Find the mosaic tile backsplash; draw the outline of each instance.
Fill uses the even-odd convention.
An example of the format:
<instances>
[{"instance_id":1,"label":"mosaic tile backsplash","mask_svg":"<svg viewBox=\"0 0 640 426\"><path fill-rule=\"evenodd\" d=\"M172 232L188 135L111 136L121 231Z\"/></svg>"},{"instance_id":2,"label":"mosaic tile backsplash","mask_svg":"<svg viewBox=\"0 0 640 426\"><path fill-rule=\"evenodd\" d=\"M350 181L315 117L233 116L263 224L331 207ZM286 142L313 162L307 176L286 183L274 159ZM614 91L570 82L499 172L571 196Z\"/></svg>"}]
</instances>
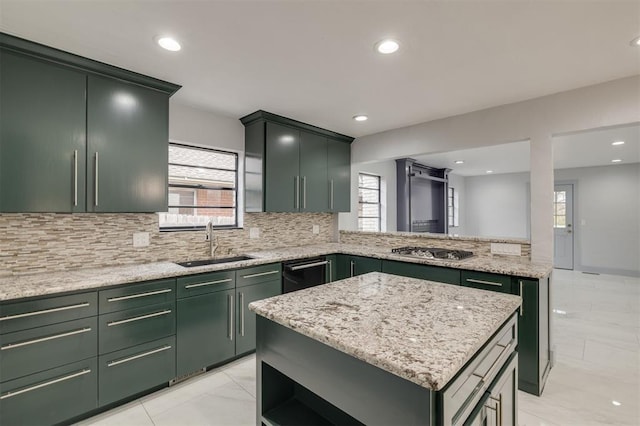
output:
<instances>
[{"instance_id":1,"label":"mosaic tile backsplash","mask_svg":"<svg viewBox=\"0 0 640 426\"><path fill-rule=\"evenodd\" d=\"M209 258L209 242L205 240L205 231L160 232L158 228L158 215L154 214L22 214L0 214L0 276L8 276L82 268L164 261L179 261ZM334 237L334 226L333 213L246 213L244 217L244 229L215 230L219 246L216 252L217 258L252 251L259 251L282 247L331 242ZM146 247L133 247L133 232L149 232L150 245ZM260 238L249 239L249 228L260 228ZM313 225L319 225L320 234L313 234Z\"/></svg>"}]
</instances>

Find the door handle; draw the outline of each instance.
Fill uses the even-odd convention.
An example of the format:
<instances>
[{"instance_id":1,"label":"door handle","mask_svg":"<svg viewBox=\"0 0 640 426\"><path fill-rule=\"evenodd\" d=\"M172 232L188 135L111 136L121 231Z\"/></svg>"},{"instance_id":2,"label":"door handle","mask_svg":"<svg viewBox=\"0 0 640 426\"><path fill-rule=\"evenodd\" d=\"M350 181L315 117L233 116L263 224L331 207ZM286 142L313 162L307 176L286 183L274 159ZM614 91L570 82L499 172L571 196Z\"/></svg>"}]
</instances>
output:
<instances>
[{"instance_id":1,"label":"door handle","mask_svg":"<svg viewBox=\"0 0 640 426\"><path fill-rule=\"evenodd\" d=\"M74 206L78 206L78 150L74 150Z\"/></svg>"},{"instance_id":2,"label":"door handle","mask_svg":"<svg viewBox=\"0 0 640 426\"><path fill-rule=\"evenodd\" d=\"M353 277L355 273L355 263L354 261L350 261L350 276Z\"/></svg>"},{"instance_id":3,"label":"door handle","mask_svg":"<svg viewBox=\"0 0 640 426\"><path fill-rule=\"evenodd\" d=\"M300 201L300 180L299 176L296 176L295 179L295 209L299 209Z\"/></svg>"},{"instance_id":4,"label":"door handle","mask_svg":"<svg viewBox=\"0 0 640 426\"><path fill-rule=\"evenodd\" d=\"M302 179L303 185L302 189L303 193L303 209L306 209L306 188L306 176L303 176Z\"/></svg>"},{"instance_id":5,"label":"door handle","mask_svg":"<svg viewBox=\"0 0 640 426\"><path fill-rule=\"evenodd\" d=\"M95 169L94 190L94 200L95 206L98 206L99 202L98 194L99 186L99 155L97 151L95 154Z\"/></svg>"},{"instance_id":6,"label":"door handle","mask_svg":"<svg viewBox=\"0 0 640 426\"><path fill-rule=\"evenodd\" d=\"M334 208L334 183L333 179L331 180L330 181L330 209L333 210Z\"/></svg>"}]
</instances>

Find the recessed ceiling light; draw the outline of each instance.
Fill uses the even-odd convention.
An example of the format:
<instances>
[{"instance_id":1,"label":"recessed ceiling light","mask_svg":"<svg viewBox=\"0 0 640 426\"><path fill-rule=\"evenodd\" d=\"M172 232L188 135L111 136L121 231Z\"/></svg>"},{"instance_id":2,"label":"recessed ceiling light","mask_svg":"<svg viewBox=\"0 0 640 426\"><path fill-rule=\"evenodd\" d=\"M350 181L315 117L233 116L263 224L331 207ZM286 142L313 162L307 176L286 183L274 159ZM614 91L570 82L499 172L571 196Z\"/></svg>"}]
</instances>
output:
<instances>
[{"instance_id":1,"label":"recessed ceiling light","mask_svg":"<svg viewBox=\"0 0 640 426\"><path fill-rule=\"evenodd\" d=\"M489 174L493 173L493 170L487 170L486 173Z\"/></svg>"},{"instance_id":2,"label":"recessed ceiling light","mask_svg":"<svg viewBox=\"0 0 640 426\"><path fill-rule=\"evenodd\" d=\"M397 41L390 39L385 39L375 44L375 47L376 51L382 54L391 54L395 52L399 49L399 44Z\"/></svg>"},{"instance_id":3,"label":"recessed ceiling light","mask_svg":"<svg viewBox=\"0 0 640 426\"><path fill-rule=\"evenodd\" d=\"M630 42L630 45L636 47L640 47L640 36L635 38Z\"/></svg>"},{"instance_id":4,"label":"recessed ceiling light","mask_svg":"<svg viewBox=\"0 0 640 426\"><path fill-rule=\"evenodd\" d=\"M464 164L464 160L457 160L453 162L456 164Z\"/></svg>"},{"instance_id":5,"label":"recessed ceiling light","mask_svg":"<svg viewBox=\"0 0 640 426\"><path fill-rule=\"evenodd\" d=\"M612 143L613 146L617 146L625 144L625 142L623 141L616 141Z\"/></svg>"},{"instance_id":6,"label":"recessed ceiling light","mask_svg":"<svg viewBox=\"0 0 640 426\"><path fill-rule=\"evenodd\" d=\"M367 115L355 115L353 118L353 120L358 121L365 121L369 118L368 117Z\"/></svg>"},{"instance_id":7,"label":"recessed ceiling light","mask_svg":"<svg viewBox=\"0 0 640 426\"><path fill-rule=\"evenodd\" d=\"M181 50L181 46L179 42L173 38L169 37L160 37L157 39L157 43L163 48L170 51L177 51Z\"/></svg>"},{"instance_id":8,"label":"recessed ceiling light","mask_svg":"<svg viewBox=\"0 0 640 426\"><path fill-rule=\"evenodd\" d=\"M620 406L622 405L619 401L613 400L612 403L615 406Z\"/></svg>"},{"instance_id":9,"label":"recessed ceiling light","mask_svg":"<svg viewBox=\"0 0 640 426\"><path fill-rule=\"evenodd\" d=\"M622 159L614 159L610 161L613 163L617 163L622 162Z\"/></svg>"}]
</instances>

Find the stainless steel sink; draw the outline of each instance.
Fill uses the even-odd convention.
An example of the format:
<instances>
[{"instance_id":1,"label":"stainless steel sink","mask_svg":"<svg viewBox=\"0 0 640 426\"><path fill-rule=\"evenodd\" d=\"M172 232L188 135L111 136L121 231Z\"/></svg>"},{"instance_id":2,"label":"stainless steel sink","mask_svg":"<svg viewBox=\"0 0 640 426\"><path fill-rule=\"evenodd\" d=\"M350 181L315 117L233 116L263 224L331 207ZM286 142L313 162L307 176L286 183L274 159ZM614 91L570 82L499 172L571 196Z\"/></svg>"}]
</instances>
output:
<instances>
[{"instance_id":1,"label":"stainless steel sink","mask_svg":"<svg viewBox=\"0 0 640 426\"><path fill-rule=\"evenodd\" d=\"M207 265L227 263L253 259L252 257L242 255L240 256L230 257L226 258L210 259L199 260L184 262L174 262L177 264L184 267L194 267Z\"/></svg>"}]
</instances>

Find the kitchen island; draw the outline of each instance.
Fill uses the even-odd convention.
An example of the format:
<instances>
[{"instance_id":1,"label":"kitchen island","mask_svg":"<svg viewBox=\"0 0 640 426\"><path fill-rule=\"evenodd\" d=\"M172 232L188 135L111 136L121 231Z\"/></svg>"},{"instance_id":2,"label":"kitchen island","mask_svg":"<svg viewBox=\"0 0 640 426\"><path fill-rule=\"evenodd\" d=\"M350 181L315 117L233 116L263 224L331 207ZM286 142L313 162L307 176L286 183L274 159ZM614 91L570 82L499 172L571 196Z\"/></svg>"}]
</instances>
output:
<instances>
[{"instance_id":1,"label":"kitchen island","mask_svg":"<svg viewBox=\"0 0 640 426\"><path fill-rule=\"evenodd\" d=\"M371 273L252 303L249 308L257 313L257 423L269 425L284 424L413 424L454 425L483 420L489 415L505 424L516 424L517 403L517 324L515 313L522 301L519 297L380 273Z\"/></svg>"}]
</instances>

